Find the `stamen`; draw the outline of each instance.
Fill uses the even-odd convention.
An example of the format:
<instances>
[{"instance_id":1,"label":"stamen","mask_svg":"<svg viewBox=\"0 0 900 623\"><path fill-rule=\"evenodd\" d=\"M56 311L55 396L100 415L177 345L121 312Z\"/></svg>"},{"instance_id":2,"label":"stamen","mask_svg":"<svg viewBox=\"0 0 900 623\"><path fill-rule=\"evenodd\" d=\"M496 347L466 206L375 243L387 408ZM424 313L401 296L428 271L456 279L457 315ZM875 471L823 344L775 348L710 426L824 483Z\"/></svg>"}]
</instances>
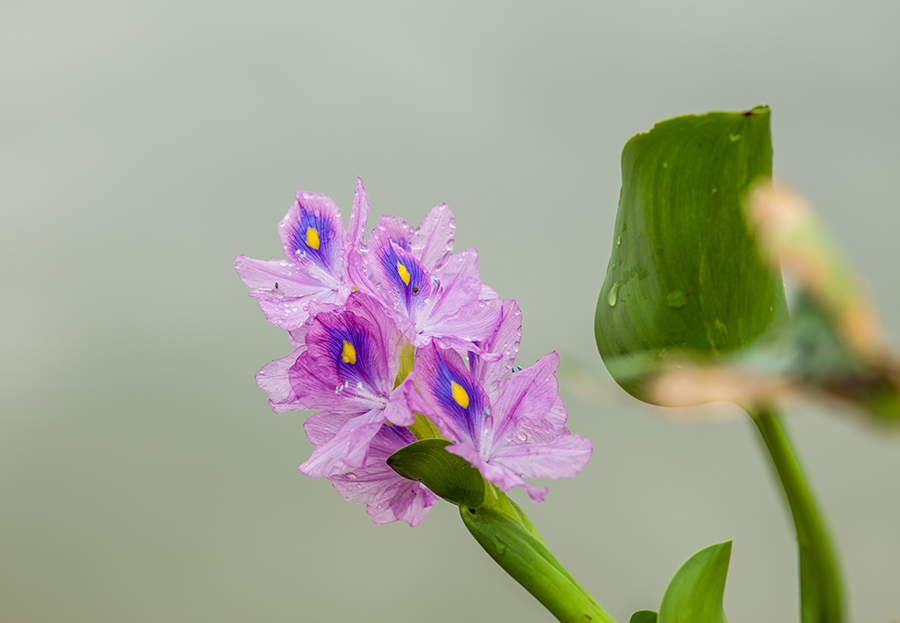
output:
<instances>
[{"instance_id":1,"label":"stamen","mask_svg":"<svg viewBox=\"0 0 900 623\"><path fill-rule=\"evenodd\" d=\"M306 234L306 242L309 247L313 249L318 250L320 245L320 241L318 233L316 229L312 227L308 227Z\"/></svg>"},{"instance_id":2,"label":"stamen","mask_svg":"<svg viewBox=\"0 0 900 623\"><path fill-rule=\"evenodd\" d=\"M398 261L397 264L397 270L399 275L403 281L406 286L408 286L410 282L410 275L407 269L403 264Z\"/></svg>"},{"instance_id":3,"label":"stamen","mask_svg":"<svg viewBox=\"0 0 900 623\"><path fill-rule=\"evenodd\" d=\"M341 358L344 363L355 364L356 362L356 353L355 349L352 344L348 341L344 340L342 349Z\"/></svg>"},{"instance_id":4,"label":"stamen","mask_svg":"<svg viewBox=\"0 0 900 623\"><path fill-rule=\"evenodd\" d=\"M451 391L453 399L457 402L458 405L465 409L469 404L469 397L465 389L454 381L451 381Z\"/></svg>"}]
</instances>

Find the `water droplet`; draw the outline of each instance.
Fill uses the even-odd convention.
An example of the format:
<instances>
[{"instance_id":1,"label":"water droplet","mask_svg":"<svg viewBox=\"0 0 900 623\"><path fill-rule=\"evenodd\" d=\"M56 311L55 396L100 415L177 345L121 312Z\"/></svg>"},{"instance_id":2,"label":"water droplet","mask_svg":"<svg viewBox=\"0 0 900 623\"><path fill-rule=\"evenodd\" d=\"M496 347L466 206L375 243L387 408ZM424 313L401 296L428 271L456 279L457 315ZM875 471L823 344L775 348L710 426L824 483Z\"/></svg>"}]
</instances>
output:
<instances>
[{"instance_id":1,"label":"water droplet","mask_svg":"<svg viewBox=\"0 0 900 623\"><path fill-rule=\"evenodd\" d=\"M731 142L735 142L739 140L740 140L741 136L740 134L729 134L729 138Z\"/></svg>"},{"instance_id":2,"label":"water droplet","mask_svg":"<svg viewBox=\"0 0 900 623\"><path fill-rule=\"evenodd\" d=\"M484 407L484 414L486 415L490 415L491 413L491 412L490 408L486 407Z\"/></svg>"},{"instance_id":3,"label":"water droplet","mask_svg":"<svg viewBox=\"0 0 900 623\"><path fill-rule=\"evenodd\" d=\"M616 245L617 247L621 245L622 241L622 237L620 236L619 235L616 241Z\"/></svg>"},{"instance_id":4,"label":"water droplet","mask_svg":"<svg viewBox=\"0 0 900 623\"><path fill-rule=\"evenodd\" d=\"M438 287L440 285L440 281L438 278L434 277L432 279L432 284L434 287Z\"/></svg>"},{"instance_id":5,"label":"water droplet","mask_svg":"<svg viewBox=\"0 0 900 623\"><path fill-rule=\"evenodd\" d=\"M619 289L620 289L621 285L619 282L615 282L611 288L608 297L608 303L610 307L615 307L617 302Z\"/></svg>"},{"instance_id":6,"label":"water droplet","mask_svg":"<svg viewBox=\"0 0 900 623\"><path fill-rule=\"evenodd\" d=\"M667 168L668 167L668 163L667 162L663 162L662 164L663 168Z\"/></svg>"},{"instance_id":7,"label":"water droplet","mask_svg":"<svg viewBox=\"0 0 900 623\"><path fill-rule=\"evenodd\" d=\"M668 293L666 300L666 304L668 307L677 308L683 307L686 303L686 295L682 291L678 290L673 290Z\"/></svg>"},{"instance_id":8,"label":"water droplet","mask_svg":"<svg viewBox=\"0 0 900 623\"><path fill-rule=\"evenodd\" d=\"M357 382L356 386L358 390L363 388L363 386L362 382Z\"/></svg>"},{"instance_id":9,"label":"water droplet","mask_svg":"<svg viewBox=\"0 0 900 623\"><path fill-rule=\"evenodd\" d=\"M526 433L524 431L520 431L516 434L516 438L520 440L521 441L527 441L528 437Z\"/></svg>"},{"instance_id":10,"label":"water droplet","mask_svg":"<svg viewBox=\"0 0 900 623\"><path fill-rule=\"evenodd\" d=\"M335 389L335 393L338 394L342 391L344 387L343 384L338 384Z\"/></svg>"},{"instance_id":11,"label":"water droplet","mask_svg":"<svg viewBox=\"0 0 900 623\"><path fill-rule=\"evenodd\" d=\"M611 265L613 270L617 267L616 263L612 263L612 265Z\"/></svg>"},{"instance_id":12,"label":"water droplet","mask_svg":"<svg viewBox=\"0 0 900 623\"><path fill-rule=\"evenodd\" d=\"M770 309L769 309L771 313L773 311L773 307L770 306Z\"/></svg>"}]
</instances>

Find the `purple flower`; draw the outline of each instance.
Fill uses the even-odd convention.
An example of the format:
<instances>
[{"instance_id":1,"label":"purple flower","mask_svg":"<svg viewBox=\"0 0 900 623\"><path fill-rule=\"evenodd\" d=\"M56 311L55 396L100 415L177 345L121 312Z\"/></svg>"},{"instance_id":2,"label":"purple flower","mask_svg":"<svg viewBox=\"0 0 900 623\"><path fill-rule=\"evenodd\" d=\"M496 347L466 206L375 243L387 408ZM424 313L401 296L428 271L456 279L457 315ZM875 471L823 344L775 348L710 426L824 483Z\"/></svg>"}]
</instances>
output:
<instances>
[{"instance_id":1,"label":"purple flower","mask_svg":"<svg viewBox=\"0 0 900 623\"><path fill-rule=\"evenodd\" d=\"M318 193L296 192L296 200L278 226L278 233L287 259L265 261L257 260L240 255L235 257L234 266L243 282L252 288L250 296L257 298L268 321L288 331L299 330L316 311L331 309L343 304L353 287L348 274L349 257L354 250L361 247L368 218L368 198L362 182L358 180L348 231L344 231L339 208L331 198Z\"/></svg>"},{"instance_id":2,"label":"purple flower","mask_svg":"<svg viewBox=\"0 0 900 623\"><path fill-rule=\"evenodd\" d=\"M324 409L330 413L349 417L327 443L318 446L310 459L300 467L309 476L331 476L347 469L365 466L370 442L386 420L396 425L409 426L415 421L405 402L402 392L395 391L394 386L399 367L402 336L378 302L361 292L354 292L348 298L344 307L338 310L319 313L309 326L303 345L287 357L272 362L261 369L257 376L257 384L269 394L271 407L277 412L314 408Z\"/></svg>"},{"instance_id":3,"label":"purple flower","mask_svg":"<svg viewBox=\"0 0 900 623\"><path fill-rule=\"evenodd\" d=\"M368 513L376 524L383 524L399 520L405 521L411 526L418 525L438 499L436 495L423 485L400 476L387 465L386 460L392 453L417 440L407 428L385 425L381 426L369 444L369 450L365 465L344 473L332 475L328 477L337 491L347 500L354 503L366 504ZM351 416L320 412L305 422L304 428L311 443L317 447L328 444L339 434Z\"/></svg>"},{"instance_id":4,"label":"purple flower","mask_svg":"<svg viewBox=\"0 0 900 623\"><path fill-rule=\"evenodd\" d=\"M559 359L554 351L528 368L498 379L506 374L504 360L493 362L479 362L475 369L480 378L494 385L490 393L466 366L458 353L432 346L418 350L413 374L402 384L411 410L427 415L453 444L446 450L463 458L481 471L484 477L504 492L515 486L522 486L534 502L543 501L548 489L529 486L522 477L558 479L572 477L586 465L592 453L592 443L587 439L570 433L565 426L566 414L558 389L555 373ZM515 303L506 304L504 319L491 339L508 344L515 342L516 323L520 322Z\"/></svg>"},{"instance_id":5,"label":"purple flower","mask_svg":"<svg viewBox=\"0 0 900 623\"><path fill-rule=\"evenodd\" d=\"M446 204L441 204L431 210L415 231L402 219L384 216L370 235L357 260L351 261L350 274L356 286L381 300L387 308L393 310L397 324L406 337L418 348L435 341L445 347L472 349L471 343L486 338L497 324L500 308L499 298L495 292L481 283L477 262L477 252L470 248L459 254L452 254L455 229L453 216Z\"/></svg>"}]
</instances>

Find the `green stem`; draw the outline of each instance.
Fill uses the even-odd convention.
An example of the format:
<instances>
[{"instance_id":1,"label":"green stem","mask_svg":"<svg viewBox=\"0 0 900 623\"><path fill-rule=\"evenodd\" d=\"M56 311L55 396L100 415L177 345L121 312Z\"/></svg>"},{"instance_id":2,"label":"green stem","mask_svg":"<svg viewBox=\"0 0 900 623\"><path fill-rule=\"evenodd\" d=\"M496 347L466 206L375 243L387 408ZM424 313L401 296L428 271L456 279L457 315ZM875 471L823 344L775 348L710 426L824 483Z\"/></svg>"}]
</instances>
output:
<instances>
[{"instance_id":1,"label":"green stem","mask_svg":"<svg viewBox=\"0 0 900 623\"><path fill-rule=\"evenodd\" d=\"M785 492L795 524L798 542L800 575L801 623L839 623L843 620L841 580L826 528L817 511L813 497L804 480L800 466L791 449L787 438L774 412L770 410L764 410L757 413L750 413L767 447Z\"/></svg>"},{"instance_id":2,"label":"green stem","mask_svg":"<svg viewBox=\"0 0 900 623\"><path fill-rule=\"evenodd\" d=\"M489 495L485 504L476 508L460 507L460 515L467 528L487 553L508 573L537 599L560 621L566 623L616 623L614 619L580 586L550 552L523 511L503 493L495 491L500 496L498 504L491 503Z\"/></svg>"}]
</instances>

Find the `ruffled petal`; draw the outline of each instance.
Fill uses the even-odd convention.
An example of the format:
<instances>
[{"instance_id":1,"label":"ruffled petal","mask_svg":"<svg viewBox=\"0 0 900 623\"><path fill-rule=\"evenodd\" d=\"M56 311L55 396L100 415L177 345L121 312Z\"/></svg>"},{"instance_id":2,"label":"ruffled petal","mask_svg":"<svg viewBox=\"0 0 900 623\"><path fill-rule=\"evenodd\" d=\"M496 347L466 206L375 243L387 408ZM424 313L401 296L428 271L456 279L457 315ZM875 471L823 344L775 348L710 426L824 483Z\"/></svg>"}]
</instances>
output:
<instances>
[{"instance_id":1,"label":"ruffled petal","mask_svg":"<svg viewBox=\"0 0 900 623\"><path fill-rule=\"evenodd\" d=\"M271 406L276 413L280 413L291 410L302 410L307 408L304 404L297 401L289 377L289 371L305 348L305 346L296 350L286 357L272 361L261 368L256 377L257 385L266 392Z\"/></svg>"},{"instance_id":2,"label":"ruffled petal","mask_svg":"<svg viewBox=\"0 0 900 623\"><path fill-rule=\"evenodd\" d=\"M432 271L441 266L452 253L456 228L454 215L448 206L443 203L432 208L425 217L411 238L409 250L423 265L427 270Z\"/></svg>"},{"instance_id":3,"label":"ruffled petal","mask_svg":"<svg viewBox=\"0 0 900 623\"><path fill-rule=\"evenodd\" d=\"M508 491L514 487L519 486L525 489L531 500L536 503L544 501L547 491L546 487L534 487L530 485L517 473L504 466L483 460L476 449L471 444L463 443L449 446L445 449L449 452L467 460L471 465L479 470L483 477L504 492Z\"/></svg>"},{"instance_id":4,"label":"ruffled petal","mask_svg":"<svg viewBox=\"0 0 900 623\"><path fill-rule=\"evenodd\" d=\"M470 368L474 375L479 381L492 401L496 399L499 389L500 383L510 375L521 342L522 314L515 300L501 300L501 307L500 318L492 335L478 345L485 351L496 354L497 358L492 361L482 356L470 358Z\"/></svg>"},{"instance_id":5,"label":"ruffled petal","mask_svg":"<svg viewBox=\"0 0 900 623\"><path fill-rule=\"evenodd\" d=\"M541 422L553 408L558 398L558 381L555 374L559 361L559 355L554 351L527 368L512 374L500 385L497 398L492 402L495 410L494 427L492 432L490 456L493 456L493 448L507 444L516 432L521 429L521 423L535 420Z\"/></svg>"},{"instance_id":6,"label":"ruffled petal","mask_svg":"<svg viewBox=\"0 0 900 623\"><path fill-rule=\"evenodd\" d=\"M414 527L420 523L437 500L436 496L422 484L401 477L386 464L386 458L404 446L417 440L407 429L383 426L372 440L366 466L343 474L335 475L329 478L336 490L348 501L367 505L367 511L377 525L402 520Z\"/></svg>"},{"instance_id":7,"label":"ruffled petal","mask_svg":"<svg viewBox=\"0 0 900 623\"><path fill-rule=\"evenodd\" d=\"M586 438L572 434L559 436L548 443L521 443L498 449L490 459L490 463L505 467L525 477L559 479L573 477L586 466L592 455L592 443Z\"/></svg>"},{"instance_id":8,"label":"ruffled petal","mask_svg":"<svg viewBox=\"0 0 900 623\"><path fill-rule=\"evenodd\" d=\"M383 410L374 410L368 413L348 419L334 437L326 443L317 447L310 458L299 467L300 471L309 477L328 477L353 468L365 467L371 440L378 432L384 421Z\"/></svg>"},{"instance_id":9,"label":"ruffled petal","mask_svg":"<svg viewBox=\"0 0 900 623\"><path fill-rule=\"evenodd\" d=\"M478 271L477 253L471 248L447 259L443 267L434 273L431 284L432 290L423 311L415 321L419 334L416 346L424 345L427 337L438 337L465 342L479 342L488 338L494 331L500 318L501 304L499 299L479 299L482 289Z\"/></svg>"}]
</instances>

